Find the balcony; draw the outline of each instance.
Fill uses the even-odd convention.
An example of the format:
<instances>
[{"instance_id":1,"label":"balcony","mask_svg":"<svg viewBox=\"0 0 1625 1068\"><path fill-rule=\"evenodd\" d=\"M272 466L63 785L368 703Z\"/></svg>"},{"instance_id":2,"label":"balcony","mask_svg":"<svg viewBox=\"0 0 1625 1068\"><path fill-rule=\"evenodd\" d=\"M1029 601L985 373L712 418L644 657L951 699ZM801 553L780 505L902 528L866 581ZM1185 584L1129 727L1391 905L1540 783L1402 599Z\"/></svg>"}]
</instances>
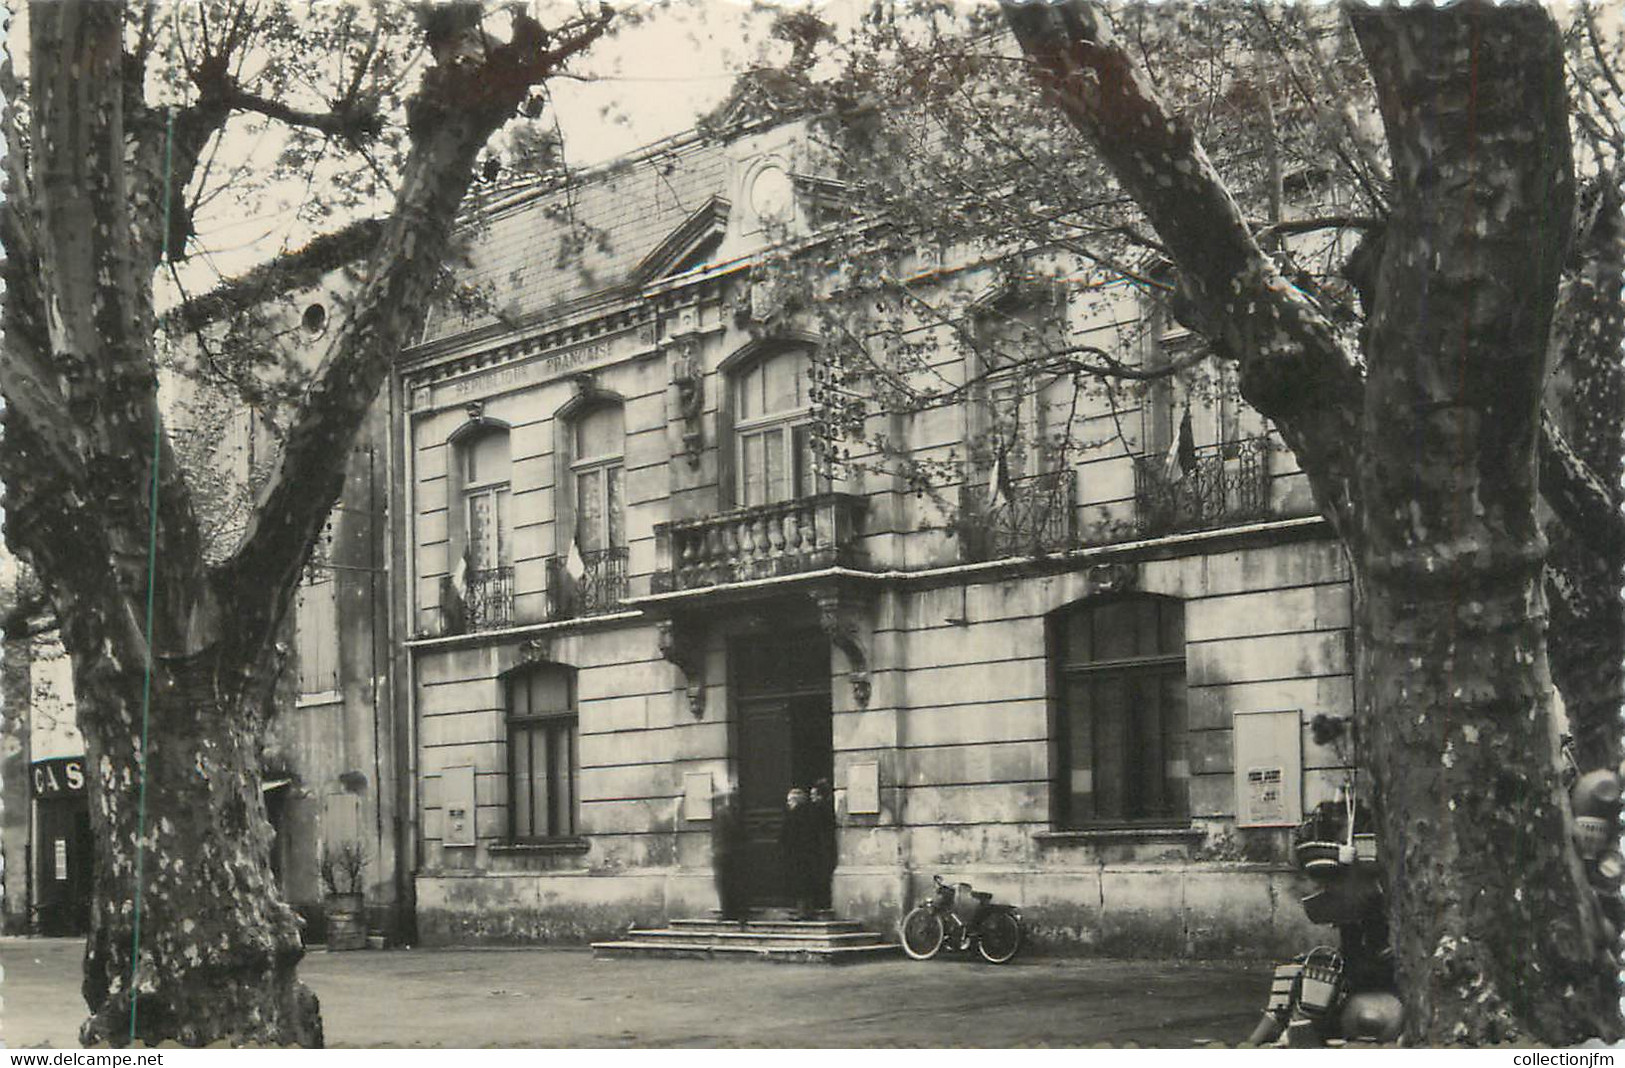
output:
<instances>
[{"instance_id":1,"label":"balcony","mask_svg":"<svg viewBox=\"0 0 1625 1068\"><path fill-rule=\"evenodd\" d=\"M664 523L655 527L658 553L668 569L653 576L654 592L670 592L814 571L834 566L858 566L860 555L857 546L865 502L863 498L833 493L806 498L733 510L719 515Z\"/></svg>"},{"instance_id":2,"label":"balcony","mask_svg":"<svg viewBox=\"0 0 1625 1068\"><path fill-rule=\"evenodd\" d=\"M984 479L962 486L960 532L967 560L979 561L1062 551L1075 545L1074 519L1076 502L1075 477L1070 468L1012 480L1006 493L991 495Z\"/></svg>"},{"instance_id":3,"label":"balcony","mask_svg":"<svg viewBox=\"0 0 1625 1068\"><path fill-rule=\"evenodd\" d=\"M466 585L461 595L463 624L460 628L447 628L451 633L487 630L508 625L512 621L513 607L513 569L510 565L492 568L467 571L465 581Z\"/></svg>"},{"instance_id":4,"label":"balcony","mask_svg":"<svg viewBox=\"0 0 1625 1068\"><path fill-rule=\"evenodd\" d=\"M1142 538L1217 527L1266 517L1269 507L1268 443L1264 438L1251 438L1198 448L1195 468L1176 479L1169 477L1164 455L1150 455L1135 457L1135 486L1138 530Z\"/></svg>"},{"instance_id":5,"label":"balcony","mask_svg":"<svg viewBox=\"0 0 1625 1068\"><path fill-rule=\"evenodd\" d=\"M628 590L628 548L621 546L580 553L584 573L577 579L569 574L566 558L556 556L547 558L548 613L550 619L568 619L614 611L625 600Z\"/></svg>"}]
</instances>

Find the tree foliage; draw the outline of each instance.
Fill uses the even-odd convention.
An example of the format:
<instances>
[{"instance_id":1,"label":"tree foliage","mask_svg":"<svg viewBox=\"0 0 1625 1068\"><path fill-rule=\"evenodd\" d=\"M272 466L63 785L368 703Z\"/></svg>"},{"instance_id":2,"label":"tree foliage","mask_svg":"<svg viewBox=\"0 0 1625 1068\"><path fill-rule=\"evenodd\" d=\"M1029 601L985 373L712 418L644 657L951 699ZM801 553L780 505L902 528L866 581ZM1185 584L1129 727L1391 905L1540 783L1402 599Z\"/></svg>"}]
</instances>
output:
<instances>
[{"instance_id":1,"label":"tree foliage","mask_svg":"<svg viewBox=\"0 0 1625 1068\"><path fill-rule=\"evenodd\" d=\"M1342 539L1356 577L1359 759L1375 779L1399 977L1411 1041L1471 1043L1618 1035L1618 895L1588 886L1575 861L1559 779L1547 641L1585 767L1611 766L1620 756L1619 498L1619 43L1592 9L1579 7L1566 27L1542 10L1471 4L1412 12L1247 5L1109 6L1076 3L1005 5L1001 22L936 6L885 7L793 78L798 103L823 129L845 221L767 271L798 275L800 289L824 297L787 312L820 320L828 425L870 439L850 451L926 491L973 478L975 456L930 456L861 420L861 394L890 412L919 413L972 396L986 383L939 373L944 342L967 354L966 366L1111 409L1158 378L1182 377L1197 391L1231 368L1243 397L1270 420L1311 480L1317 505ZM1153 337L1177 319L1207 344L1191 361L1146 359ZM1049 311L1094 301L1119 334L1109 343ZM1101 446L1065 437L1043 444L1068 456ZM1548 627L1543 586L1559 603ZM1064 302L1006 296L1061 292Z\"/></svg>"},{"instance_id":2,"label":"tree foliage","mask_svg":"<svg viewBox=\"0 0 1625 1068\"><path fill-rule=\"evenodd\" d=\"M273 642L313 543L339 493L349 449L396 352L414 335L442 272L458 210L489 141L566 63L609 29L610 9L553 10L547 27L521 7L491 13L476 4L335 6L229 2L183 5L61 2L32 5L16 22L6 82L6 195L0 218L5 296L0 382L6 404L0 448L8 546L37 573L73 658L78 722L87 746L97 877L83 988L90 1011L85 1040L321 1042L316 1000L296 979L300 937L272 882L259 764L263 711L279 665ZM183 473L159 398L158 279L186 288L174 263L211 257L208 238L230 234L216 219L285 193L291 180L304 183L296 217L309 221L392 200L375 229L352 297L307 376L266 371L251 338L226 336L208 371L262 403L278 394L289 409L279 448L233 539L214 536L199 504L210 492Z\"/></svg>"}]
</instances>

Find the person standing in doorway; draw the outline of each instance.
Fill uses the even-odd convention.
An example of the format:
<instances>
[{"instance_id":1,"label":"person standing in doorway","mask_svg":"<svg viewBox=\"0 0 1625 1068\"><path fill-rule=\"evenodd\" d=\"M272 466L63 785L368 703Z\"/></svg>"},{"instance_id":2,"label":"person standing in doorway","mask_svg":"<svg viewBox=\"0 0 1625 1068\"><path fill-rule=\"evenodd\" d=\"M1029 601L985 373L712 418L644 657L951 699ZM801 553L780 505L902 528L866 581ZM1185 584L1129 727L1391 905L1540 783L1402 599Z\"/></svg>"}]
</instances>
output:
<instances>
[{"instance_id":1,"label":"person standing in doorway","mask_svg":"<svg viewBox=\"0 0 1625 1068\"><path fill-rule=\"evenodd\" d=\"M743 833L743 818L737 789L731 781L725 779L712 795L711 832L712 861L720 914L725 920L740 921L745 918L746 902L743 867L745 863Z\"/></svg>"},{"instance_id":2,"label":"person standing in doorway","mask_svg":"<svg viewBox=\"0 0 1625 1068\"><path fill-rule=\"evenodd\" d=\"M832 880L837 861L836 818L832 784L828 778L819 778L812 786L810 794L810 807L817 848L813 875L814 883L814 908L823 911L832 909Z\"/></svg>"},{"instance_id":3,"label":"person standing in doorway","mask_svg":"<svg viewBox=\"0 0 1625 1068\"><path fill-rule=\"evenodd\" d=\"M802 787L795 787L788 791L781 833L781 850L788 891L794 906L793 916L798 919L810 918L814 905L816 869L817 829L814 823L808 791Z\"/></svg>"}]
</instances>

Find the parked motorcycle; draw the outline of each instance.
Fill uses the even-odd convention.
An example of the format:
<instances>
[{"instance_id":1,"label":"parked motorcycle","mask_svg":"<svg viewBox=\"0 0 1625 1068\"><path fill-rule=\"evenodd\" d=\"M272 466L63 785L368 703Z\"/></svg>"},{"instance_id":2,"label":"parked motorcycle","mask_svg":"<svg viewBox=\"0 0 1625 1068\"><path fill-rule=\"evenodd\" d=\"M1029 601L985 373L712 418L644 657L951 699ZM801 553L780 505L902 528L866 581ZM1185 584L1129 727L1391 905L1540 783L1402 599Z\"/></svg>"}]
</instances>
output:
<instances>
[{"instance_id":1,"label":"parked motorcycle","mask_svg":"<svg viewBox=\"0 0 1625 1068\"><path fill-rule=\"evenodd\" d=\"M1403 1022L1402 1007L1394 991L1392 956L1386 911L1377 864L1376 839L1369 813L1347 791L1337 801L1322 803L1293 833L1294 864L1313 882L1315 890L1299 902L1312 923L1332 925L1339 933L1337 946L1321 945L1276 968L1265 1014L1246 1041L1252 1045L1322 1046L1332 1039L1389 1042L1397 1039Z\"/></svg>"},{"instance_id":2,"label":"parked motorcycle","mask_svg":"<svg viewBox=\"0 0 1625 1068\"><path fill-rule=\"evenodd\" d=\"M1339 946L1320 946L1276 968L1265 1014L1246 1041L1253 1045L1320 1046L1330 1040L1390 1042L1400 1037L1404 1011L1395 991L1389 930L1377 866L1376 840L1367 811L1346 794L1337 801L1323 803L1295 830L1293 851L1296 866L1315 883L1316 891L1300 901L1311 923L1332 925L1339 931ZM1574 842L1607 924L1606 934L1618 961L1620 933L1625 930L1625 900L1619 891L1625 880L1625 857L1617 848L1618 823L1625 783L1625 770L1597 769L1580 774L1566 745L1564 781L1569 790Z\"/></svg>"},{"instance_id":3,"label":"parked motorcycle","mask_svg":"<svg viewBox=\"0 0 1625 1068\"><path fill-rule=\"evenodd\" d=\"M963 952L974 946L983 959L993 964L1005 964L1015 957L1022 945L1024 934L1019 910L1015 906L993 903L991 893L976 891L967 883L946 883L939 874L933 876L935 889L932 895L905 916L899 927L900 940L905 953L914 960L930 960L946 946Z\"/></svg>"}]
</instances>

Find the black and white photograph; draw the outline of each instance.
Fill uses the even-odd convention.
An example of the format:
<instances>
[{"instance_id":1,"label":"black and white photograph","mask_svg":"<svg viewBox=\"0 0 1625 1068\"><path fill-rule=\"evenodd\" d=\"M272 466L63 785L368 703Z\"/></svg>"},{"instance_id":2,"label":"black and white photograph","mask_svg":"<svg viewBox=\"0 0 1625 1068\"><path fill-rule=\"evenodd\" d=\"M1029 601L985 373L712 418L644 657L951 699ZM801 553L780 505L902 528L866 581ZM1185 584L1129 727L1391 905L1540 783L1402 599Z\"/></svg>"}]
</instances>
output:
<instances>
[{"instance_id":1,"label":"black and white photograph","mask_svg":"<svg viewBox=\"0 0 1625 1068\"><path fill-rule=\"evenodd\" d=\"M1623 1039L1625 665L1625 4L1602 2L1309 3L1086 0L455 0L17 0L6 14L0 219L0 1044L13 1065L36 1049L837 1049L1587 1047L1496 1064L1608 1064Z\"/></svg>"}]
</instances>

